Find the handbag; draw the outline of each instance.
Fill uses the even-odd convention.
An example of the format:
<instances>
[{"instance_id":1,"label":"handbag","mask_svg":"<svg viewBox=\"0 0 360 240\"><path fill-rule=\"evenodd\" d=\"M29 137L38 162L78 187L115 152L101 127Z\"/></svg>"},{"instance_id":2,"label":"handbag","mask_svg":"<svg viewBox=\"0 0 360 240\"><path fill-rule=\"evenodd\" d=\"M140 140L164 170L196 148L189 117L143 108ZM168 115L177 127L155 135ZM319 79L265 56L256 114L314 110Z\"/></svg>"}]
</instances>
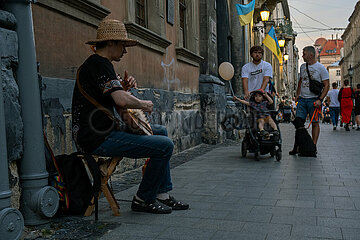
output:
<instances>
[{"instance_id":1,"label":"handbag","mask_svg":"<svg viewBox=\"0 0 360 240\"><path fill-rule=\"evenodd\" d=\"M317 95L320 95L321 94L324 87L324 84L321 82L314 80L311 78L308 66L308 63L306 63L306 68L309 80L309 88L311 92Z\"/></svg>"}]
</instances>

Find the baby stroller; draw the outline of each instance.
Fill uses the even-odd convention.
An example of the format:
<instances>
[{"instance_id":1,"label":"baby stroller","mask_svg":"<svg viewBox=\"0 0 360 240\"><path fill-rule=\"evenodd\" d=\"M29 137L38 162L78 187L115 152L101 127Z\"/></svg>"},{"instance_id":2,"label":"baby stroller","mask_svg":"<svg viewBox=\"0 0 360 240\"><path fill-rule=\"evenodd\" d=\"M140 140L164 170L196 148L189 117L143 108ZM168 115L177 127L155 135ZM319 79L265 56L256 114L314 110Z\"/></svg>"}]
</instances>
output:
<instances>
[{"instance_id":1,"label":"baby stroller","mask_svg":"<svg viewBox=\"0 0 360 240\"><path fill-rule=\"evenodd\" d=\"M332 124L331 123L330 111L329 107L325 107L323 113L324 117L322 123Z\"/></svg>"},{"instance_id":2,"label":"baby stroller","mask_svg":"<svg viewBox=\"0 0 360 240\"><path fill-rule=\"evenodd\" d=\"M245 117L244 121L245 125L245 135L242 142L241 149L242 157L246 157L247 152L254 153L256 162L259 160L259 155L264 155L270 153L271 157L275 157L277 161L280 161L282 156L281 144L282 142L280 129L277 122L276 117L278 111L270 109L274 109L273 105L268 107L269 111L272 118L278 127L279 135L273 134L273 129L267 124L265 124L265 130L270 133L267 137L263 136L259 133L258 125L256 121L254 111L249 107L245 108L247 109L242 111ZM250 95L250 100L253 100L254 94Z\"/></svg>"},{"instance_id":3,"label":"baby stroller","mask_svg":"<svg viewBox=\"0 0 360 240\"><path fill-rule=\"evenodd\" d=\"M292 110L290 106L284 106L283 109L283 122L291 123L289 122L291 122L291 118Z\"/></svg>"}]
</instances>

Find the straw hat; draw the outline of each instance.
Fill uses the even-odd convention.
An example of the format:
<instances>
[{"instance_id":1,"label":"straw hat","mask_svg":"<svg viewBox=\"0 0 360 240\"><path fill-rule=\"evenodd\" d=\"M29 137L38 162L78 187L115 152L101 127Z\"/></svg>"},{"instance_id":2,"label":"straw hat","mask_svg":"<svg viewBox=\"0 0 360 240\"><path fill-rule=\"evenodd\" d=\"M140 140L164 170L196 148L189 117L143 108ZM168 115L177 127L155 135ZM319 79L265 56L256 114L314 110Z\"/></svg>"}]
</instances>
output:
<instances>
[{"instance_id":1,"label":"straw hat","mask_svg":"<svg viewBox=\"0 0 360 240\"><path fill-rule=\"evenodd\" d=\"M99 42L108 41L113 40L122 41L126 47L129 47L134 46L138 43L137 40L130 39L128 38L126 29L124 24L120 21L112 19L105 19L100 23L98 28L97 31L97 36L95 40L91 40L86 42L86 44L93 45L94 45Z\"/></svg>"}]
</instances>

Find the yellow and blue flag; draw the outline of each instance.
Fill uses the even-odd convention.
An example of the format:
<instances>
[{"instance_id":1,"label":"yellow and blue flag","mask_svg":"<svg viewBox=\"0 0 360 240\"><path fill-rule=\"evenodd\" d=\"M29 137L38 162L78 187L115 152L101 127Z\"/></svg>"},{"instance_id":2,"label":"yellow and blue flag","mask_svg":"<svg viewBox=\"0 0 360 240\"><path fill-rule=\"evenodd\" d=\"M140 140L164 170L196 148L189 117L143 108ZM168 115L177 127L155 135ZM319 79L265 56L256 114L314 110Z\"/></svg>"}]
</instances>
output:
<instances>
[{"instance_id":1,"label":"yellow and blue flag","mask_svg":"<svg viewBox=\"0 0 360 240\"><path fill-rule=\"evenodd\" d=\"M251 2L245 5L240 4L236 4L237 14L238 12L239 18L239 19L241 26L247 25L248 24L252 21L253 17L254 10L255 6L255 0L252 0Z\"/></svg>"},{"instance_id":2,"label":"yellow and blue flag","mask_svg":"<svg viewBox=\"0 0 360 240\"><path fill-rule=\"evenodd\" d=\"M272 26L270 30L263 41L263 44L273 52L278 59L281 64L282 62L282 56L279 44L276 36L274 27Z\"/></svg>"}]
</instances>

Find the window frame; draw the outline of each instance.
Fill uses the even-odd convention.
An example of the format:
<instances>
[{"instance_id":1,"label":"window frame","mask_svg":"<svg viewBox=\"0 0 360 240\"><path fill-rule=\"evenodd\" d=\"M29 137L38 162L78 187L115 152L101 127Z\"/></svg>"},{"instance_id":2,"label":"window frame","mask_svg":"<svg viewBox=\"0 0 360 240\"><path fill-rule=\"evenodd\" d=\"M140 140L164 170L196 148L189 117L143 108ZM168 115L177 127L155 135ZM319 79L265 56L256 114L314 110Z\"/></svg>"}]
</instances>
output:
<instances>
[{"instance_id":1,"label":"window frame","mask_svg":"<svg viewBox=\"0 0 360 240\"><path fill-rule=\"evenodd\" d=\"M179 24L180 32L182 35L182 47L186 48L187 47L187 43L186 38L187 37L186 30L186 19L187 15L186 12L187 8L186 5L186 1L184 0L179 0Z\"/></svg>"},{"instance_id":2,"label":"window frame","mask_svg":"<svg viewBox=\"0 0 360 240\"><path fill-rule=\"evenodd\" d=\"M147 1L145 0L136 0L135 3L135 23L143 27L147 28L147 5L146 7Z\"/></svg>"}]
</instances>

